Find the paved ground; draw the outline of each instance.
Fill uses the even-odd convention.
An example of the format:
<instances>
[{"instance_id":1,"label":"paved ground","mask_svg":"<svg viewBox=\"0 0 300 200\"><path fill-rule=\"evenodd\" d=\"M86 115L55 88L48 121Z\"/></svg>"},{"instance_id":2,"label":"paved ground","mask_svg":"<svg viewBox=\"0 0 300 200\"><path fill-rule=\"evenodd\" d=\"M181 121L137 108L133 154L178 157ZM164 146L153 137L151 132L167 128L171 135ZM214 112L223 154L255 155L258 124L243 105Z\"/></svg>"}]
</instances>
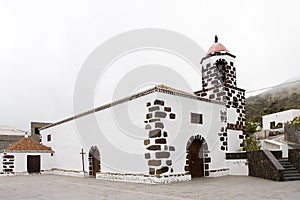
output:
<instances>
[{"instance_id":1,"label":"paved ground","mask_svg":"<svg viewBox=\"0 0 300 200\"><path fill-rule=\"evenodd\" d=\"M60 200L99 199L142 199L144 200L153 199L157 200L162 199L166 200L171 199L181 200L184 199L241 199L245 200L250 199L291 199L295 200L300 198L300 181L284 182L277 182L250 177L233 176L229 176L217 178L204 178L198 179L188 182L183 182L174 184L160 185L151 185L97 180L90 178L78 178L62 176L48 175L31 175L27 176L0 177L0 200Z\"/></svg>"}]
</instances>

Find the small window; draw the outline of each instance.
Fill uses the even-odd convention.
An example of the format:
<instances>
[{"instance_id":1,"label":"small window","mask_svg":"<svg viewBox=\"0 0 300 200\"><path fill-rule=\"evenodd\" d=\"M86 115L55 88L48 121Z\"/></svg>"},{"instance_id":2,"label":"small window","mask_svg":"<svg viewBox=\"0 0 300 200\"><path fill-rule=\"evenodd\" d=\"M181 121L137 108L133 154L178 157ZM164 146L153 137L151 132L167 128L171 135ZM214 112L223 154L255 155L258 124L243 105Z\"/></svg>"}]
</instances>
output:
<instances>
[{"instance_id":1,"label":"small window","mask_svg":"<svg viewBox=\"0 0 300 200\"><path fill-rule=\"evenodd\" d=\"M34 130L34 134L38 134L39 136L40 132L40 131L38 127L35 127Z\"/></svg>"},{"instance_id":2,"label":"small window","mask_svg":"<svg viewBox=\"0 0 300 200\"><path fill-rule=\"evenodd\" d=\"M51 134L48 134L47 137L47 141L50 142L51 140Z\"/></svg>"},{"instance_id":3,"label":"small window","mask_svg":"<svg viewBox=\"0 0 300 200\"><path fill-rule=\"evenodd\" d=\"M275 129L275 121L271 121L273 122L270 122L270 129Z\"/></svg>"},{"instance_id":4,"label":"small window","mask_svg":"<svg viewBox=\"0 0 300 200\"><path fill-rule=\"evenodd\" d=\"M198 124L203 124L203 115L201 114L195 113L191 113L191 123Z\"/></svg>"}]
</instances>

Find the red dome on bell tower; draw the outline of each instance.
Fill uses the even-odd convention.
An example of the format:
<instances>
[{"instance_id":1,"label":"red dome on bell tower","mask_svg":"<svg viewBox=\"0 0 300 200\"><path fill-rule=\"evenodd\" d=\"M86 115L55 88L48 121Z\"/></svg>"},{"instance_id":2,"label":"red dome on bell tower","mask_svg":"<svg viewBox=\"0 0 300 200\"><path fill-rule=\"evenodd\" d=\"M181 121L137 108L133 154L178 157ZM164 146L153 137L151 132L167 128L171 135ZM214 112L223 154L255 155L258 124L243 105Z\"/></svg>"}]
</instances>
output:
<instances>
[{"instance_id":1,"label":"red dome on bell tower","mask_svg":"<svg viewBox=\"0 0 300 200\"><path fill-rule=\"evenodd\" d=\"M215 38L215 42L209 49L207 53L207 55L213 54L217 52L226 52L230 53L229 52L224 45L218 42L218 38L216 34Z\"/></svg>"}]
</instances>

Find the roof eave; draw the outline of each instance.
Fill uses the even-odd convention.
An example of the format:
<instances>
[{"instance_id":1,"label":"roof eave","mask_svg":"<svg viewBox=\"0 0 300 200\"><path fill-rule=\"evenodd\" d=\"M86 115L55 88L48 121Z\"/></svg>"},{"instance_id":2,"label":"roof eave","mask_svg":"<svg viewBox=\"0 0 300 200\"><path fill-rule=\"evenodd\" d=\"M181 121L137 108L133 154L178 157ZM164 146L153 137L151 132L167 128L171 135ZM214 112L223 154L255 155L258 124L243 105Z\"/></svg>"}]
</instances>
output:
<instances>
[{"instance_id":1,"label":"roof eave","mask_svg":"<svg viewBox=\"0 0 300 200\"><path fill-rule=\"evenodd\" d=\"M201 59L200 65L201 63L202 65L202 63L204 60L214 56L227 55L232 57L235 58L236 56L228 52L214 52L210 54L209 54Z\"/></svg>"}]
</instances>

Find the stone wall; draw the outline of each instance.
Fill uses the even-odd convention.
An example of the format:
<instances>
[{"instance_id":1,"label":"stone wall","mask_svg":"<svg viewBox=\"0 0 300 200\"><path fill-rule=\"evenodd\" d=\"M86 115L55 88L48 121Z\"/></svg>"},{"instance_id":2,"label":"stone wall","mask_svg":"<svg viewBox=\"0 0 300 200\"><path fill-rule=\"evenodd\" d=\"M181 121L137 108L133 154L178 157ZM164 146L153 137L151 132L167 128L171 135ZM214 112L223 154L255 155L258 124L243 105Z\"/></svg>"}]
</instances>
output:
<instances>
[{"instance_id":1,"label":"stone wall","mask_svg":"<svg viewBox=\"0 0 300 200\"><path fill-rule=\"evenodd\" d=\"M158 175L166 173L173 173L172 165L172 161L170 158L172 152L175 151L175 147L169 145L168 136L168 130L165 129L164 120L167 119L173 120L176 118L176 114L172 112L172 107L165 106L165 102L162 100L156 100L152 103L147 101L146 107L148 108L148 113L146 114L145 127L146 130L149 130L149 138L143 141L147 151L145 154L145 159L148 160L149 172L150 175Z\"/></svg>"},{"instance_id":2,"label":"stone wall","mask_svg":"<svg viewBox=\"0 0 300 200\"><path fill-rule=\"evenodd\" d=\"M288 154L290 155L288 156L289 162L291 162L291 164L299 170L300 170L300 149L289 149Z\"/></svg>"},{"instance_id":3,"label":"stone wall","mask_svg":"<svg viewBox=\"0 0 300 200\"><path fill-rule=\"evenodd\" d=\"M247 153L249 170L249 176L252 176L267 179L278 181L283 181L283 173L284 169L279 162L271 152L266 150L262 150L258 151L252 151Z\"/></svg>"},{"instance_id":4,"label":"stone wall","mask_svg":"<svg viewBox=\"0 0 300 200\"><path fill-rule=\"evenodd\" d=\"M3 156L2 160L3 170L4 173L12 173L14 172L15 156L11 154L4 153Z\"/></svg>"},{"instance_id":5,"label":"stone wall","mask_svg":"<svg viewBox=\"0 0 300 200\"><path fill-rule=\"evenodd\" d=\"M300 126L298 126L291 124L290 125L286 124L284 127L284 137L286 141L287 139L287 141L295 143L300 145Z\"/></svg>"}]
</instances>

